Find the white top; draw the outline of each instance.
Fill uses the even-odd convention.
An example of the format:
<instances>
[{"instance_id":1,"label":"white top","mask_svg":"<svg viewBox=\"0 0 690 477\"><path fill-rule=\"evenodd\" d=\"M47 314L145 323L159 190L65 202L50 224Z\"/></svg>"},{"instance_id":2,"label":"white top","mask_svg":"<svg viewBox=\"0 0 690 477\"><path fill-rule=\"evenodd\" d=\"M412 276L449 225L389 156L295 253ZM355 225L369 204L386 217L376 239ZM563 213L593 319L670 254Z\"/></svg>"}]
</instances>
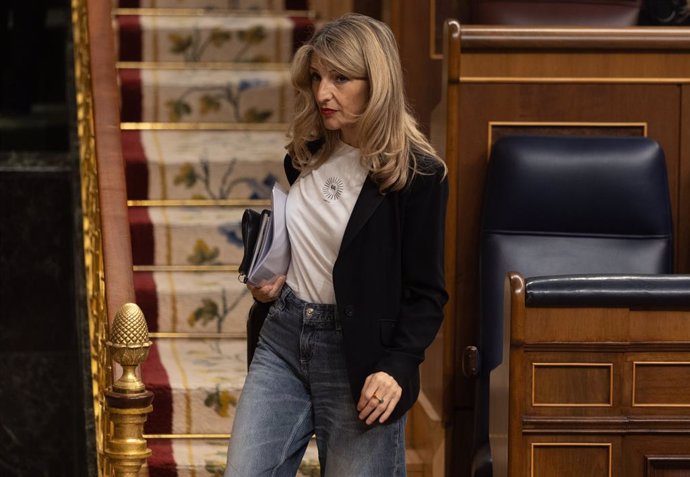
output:
<instances>
[{"instance_id":1,"label":"white top","mask_svg":"<svg viewBox=\"0 0 690 477\"><path fill-rule=\"evenodd\" d=\"M341 142L331 156L318 168L300 176L289 189L286 211L286 220L291 249L291 261L288 269L286 283L301 300L314 303L335 304L335 296L332 273L346 227L362 187L367 176L367 171L360 163L360 150Z\"/></svg>"}]
</instances>

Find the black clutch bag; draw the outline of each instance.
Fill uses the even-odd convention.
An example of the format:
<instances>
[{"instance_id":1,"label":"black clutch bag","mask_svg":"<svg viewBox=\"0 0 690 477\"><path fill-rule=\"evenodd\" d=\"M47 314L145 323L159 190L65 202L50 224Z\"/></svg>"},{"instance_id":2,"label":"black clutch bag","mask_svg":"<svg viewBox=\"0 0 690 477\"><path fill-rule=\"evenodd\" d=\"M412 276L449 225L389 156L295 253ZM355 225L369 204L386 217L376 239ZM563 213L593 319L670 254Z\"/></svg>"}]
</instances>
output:
<instances>
[{"instance_id":1,"label":"black clutch bag","mask_svg":"<svg viewBox=\"0 0 690 477\"><path fill-rule=\"evenodd\" d=\"M256 259L259 249L258 245L261 241L261 235L267 221L266 218L270 216L270 211L264 210L260 213L252 209L245 209L242 217L241 230L244 250L241 262L238 268L239 274L238 278L242 283L246 283L249 274Z\"/></svg>"},{"instance_id":2,"label":"black clutch bag","mask_svg":"<svg viewBox=\"0 0 690 477\"><path fill-rule=\"evenodd\" d=\"M264 228L267 221L263 217L270 217L270 213L267 209L260 213L252 209L246 209L242 218L241 229L244 251L242 260L239 266L239 281L246 283L249 274L258 254L261 242L262 230L262 223ZM246 326L247 332L247 366L249 367L256 349L261 328L269 310L271 303L262 303L255 301L249 312Z\"/></svg>"}]
</instances>

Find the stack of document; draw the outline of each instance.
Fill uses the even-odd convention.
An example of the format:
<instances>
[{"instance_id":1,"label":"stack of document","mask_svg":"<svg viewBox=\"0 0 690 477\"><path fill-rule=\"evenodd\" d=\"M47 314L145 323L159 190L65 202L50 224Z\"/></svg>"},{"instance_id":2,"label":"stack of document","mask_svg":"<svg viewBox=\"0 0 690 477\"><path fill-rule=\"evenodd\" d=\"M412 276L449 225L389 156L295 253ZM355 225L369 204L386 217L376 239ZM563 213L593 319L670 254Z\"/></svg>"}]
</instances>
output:
<instances>
[{"instance_id":1,"label":"stack of document","mask_svg":"<svg viewBox=\"0 0 690 477\"><path fill-rule=\"evenodd\" d=\"M272 207L270 212L266 211L262 214L262 220L253 257L247 275L247 282L255 286L260 286L267 282L272 281L274 277L286 274L290 261L290 246L286 223L286 207L287 195L277 182L272 188Z\"/></svg>"}]
</instances>

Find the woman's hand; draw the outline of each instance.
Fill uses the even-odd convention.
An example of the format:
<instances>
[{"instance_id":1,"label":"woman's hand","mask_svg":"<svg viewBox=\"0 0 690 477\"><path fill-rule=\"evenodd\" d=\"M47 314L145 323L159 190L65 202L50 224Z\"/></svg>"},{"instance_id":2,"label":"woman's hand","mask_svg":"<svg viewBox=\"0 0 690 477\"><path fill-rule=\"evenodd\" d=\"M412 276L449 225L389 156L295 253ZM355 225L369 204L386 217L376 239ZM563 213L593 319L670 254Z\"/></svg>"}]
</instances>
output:
<instances>
[{"instance_id":1,"label":"woman's hand","mask_svg":"<svg viewBox=\"0 0 690 477\"><path fill-rule=\"evenodd\" d=\"M378 423L384 423L389 417L398 403L402 393L402 389L393 377L384 372L377 372L368 376L365 381L357 406L360 420L366 420L366 424L370 425L378 419Z\"/></svg>"},{"instance_id":2,"label":"woman's hand","mask_svg":"<svg viewBox=\"0 0 690 477\"><path fill-rule=\"evenodd\" d=\"M279 275L270 282L266 282L259 286L254 286L248 283L247 286L254 298L258 301L264 303L268 303L276 300L278 297L284 284L286 279L286 275Z\"/></svg>"}]
</instances>

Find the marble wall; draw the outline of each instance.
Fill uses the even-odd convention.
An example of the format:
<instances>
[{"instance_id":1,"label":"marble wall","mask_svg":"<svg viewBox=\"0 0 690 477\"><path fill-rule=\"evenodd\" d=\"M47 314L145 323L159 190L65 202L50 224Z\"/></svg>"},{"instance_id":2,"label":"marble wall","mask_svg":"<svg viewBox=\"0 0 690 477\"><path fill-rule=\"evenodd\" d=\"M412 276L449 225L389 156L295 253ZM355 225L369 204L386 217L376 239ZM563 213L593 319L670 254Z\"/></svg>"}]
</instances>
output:
<instances>
[{"instance_id":1,"label":"marble wall","mask_svg":"<svg viewBox=\"0 0 690 477\"><path fill-rule=\"evenodd\" d=\"M87 325L84 317L83 262L79 193L78 158L76 152L72 67L70 5L69 0L45 0L37 1L3 0L0 4L0 51L3 61L0 71L0 477L70 477L95 476L95 463Z\"/></svg>"},{"instance_id":2,"label":"marble wall","mask_svg":"<svg viewBox=\"0 0 690 477\"><path fill-rule=\"evenodd\" d=\"M75 216L72 160L68 153L0 153L0 476L76 476L89 475L86 423L89 419L88 382L84 380L86 330L79 317L79 294L75 287Z\"/></svg>"}]
</instances>

